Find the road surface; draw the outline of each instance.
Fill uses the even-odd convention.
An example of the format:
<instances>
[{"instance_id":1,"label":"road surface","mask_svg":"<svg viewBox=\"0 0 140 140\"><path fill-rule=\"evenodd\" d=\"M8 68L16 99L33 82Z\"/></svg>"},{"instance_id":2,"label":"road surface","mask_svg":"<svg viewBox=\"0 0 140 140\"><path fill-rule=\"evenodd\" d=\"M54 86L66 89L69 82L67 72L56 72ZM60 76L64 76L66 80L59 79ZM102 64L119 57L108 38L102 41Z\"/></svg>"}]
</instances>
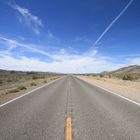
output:
<instances>
[{"instance_id":1,"label":"road surface","mask_svg":"<svg viewBox=\"0 0 140 140\"><path fill-rule=\"evenodd\" d=\"M75 77L71 76L66 76L46 86L23 97L1 107L0 108L0 140L66 140L66 118L70 117L72 121L72 139L75 140L140 140L140 106L132 103L120 97L114 95L106 91L95 86L93 86Z\"/></svg>"}]
</instances>

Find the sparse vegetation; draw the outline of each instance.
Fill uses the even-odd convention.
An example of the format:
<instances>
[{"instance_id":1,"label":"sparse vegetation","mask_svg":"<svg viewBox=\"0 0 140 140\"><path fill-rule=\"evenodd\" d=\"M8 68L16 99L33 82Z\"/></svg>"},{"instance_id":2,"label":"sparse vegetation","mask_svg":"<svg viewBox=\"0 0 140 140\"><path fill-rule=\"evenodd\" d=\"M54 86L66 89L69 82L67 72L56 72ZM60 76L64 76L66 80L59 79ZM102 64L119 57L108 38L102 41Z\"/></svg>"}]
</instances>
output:
<instances>
[{"instance_id":1,"label":"sparse vegetation","mask_svg":"<svg viewBox=\"0 0 140 140\"><path fill-rule=\"evenodd\" d=\"M100 73L102 74L98 73L100 74L84 74L80 76L89 76L99 78L116 78L124 80L128 80L133 81L140 80L140 74L136 74L122 73L108 73L104 74Z\"/></svg>"},{"instance_id":2,"label":"sparse vegetation","mask_svg":"<svg viewBox=\"0 0 140 140\"><path fill-rule=\"evenodd\" d=\"M106 78L116 78L124 80L137 81L135 80L140 81L140 66L136 65L134 65L130 66L124 67L114 71L109 72L105 71L104 72L95 74L96 73L88 74L79 74L82 76L92 76L97 78L95 79Z\"/></svg>"},{"instance_id":3,"label":"sparse vegetation","mask_svg":"<svg viewBox=\"0 0 140 140\"><path fill-rule=\"evenodd\" d=\"M124 74L126 75L123 75L122 79L124 80L128 80L132 81L133 80L137 80L137 77L136 76L131 74L132 75L128 74Z\"/></svg>"},{"instance_id":4,"label":"sparse vegetation","mask_svg":"<svg viewBox=\"0 0 140 140\"><path fill-rule=\"evenodd\" d=\"M3 82L4 81L0 81L0 86Z\"/></svg>"},{"instance_id":5,"label":"sparse vegetation","mask_svg":"<svg viewBox=\"0 0 140 140\"><path fill-rule=\"evenodd\" d=\"M16 89L12 89L7 92L8 93L14 93L19 92L19 89L15 88Z\"/></svg>"},{"instance_id":6,"label":"sparse vegetation","mask_svg":"<svg viewBox=\"0 0 140 140\"><path fill-rule=\"evenodd\" d=\"M44 84L48 82L49 81L50 81L49 79L53 80L63 75L61 74L52 73L44 72L28 72L16 71L12 71L0 70L0 95L3 95L11 93L15 93L20 91L25 90L30 87L37 86L38 84L38 86L44 83Z\"/></svg>"},{"instance_id":7,"label":"sparse vegetation","mask_svg":"<svg viewBox=\"0 0 140 140\"><path fill-rule=\"evenodd\" d=\"M13 80L8 78L6 81L8 82L8 83L13 81Z\"/></svg>"},{"instance_id":8,"label":"sparse vegetation","mask_svg":"<svg viewBox=\"0 0 140 140\"><path fill-rule=\"evenodd\" d=\"M105 76L102 74L99 75L101 78Z\"/></svg>"},{"instance_id":9,"label":"sparse vegetation","mask_svg":"<svg viewBox=\"0 0 140 140\"><path fill-rule=\"evenodd\" d=\"M3 85L8 84L15 83L19 82L17 83L22 82L20 83L27 81L34 80L43 79L47 79L58 76L58 75L62 75L60 74L51 73L43 72L26 72L16 71L12 71L0 70L0 81L3 81L1 82L0 83L1 84Z\"/></svg>"},{"instance_id":10,"label":"sparse vegetation","mask_svg":"<svg viewBox=\"0 0 140 140\"><path fill-rule=\"evenodd\" d=\"M47 83L47 80L44 80L44 83Z\"/></svg>"},{"instance_id":11,"label":"sparse vegetation","mask_svg":"<svg viewBox=\"0 0 140 140\"><path fill-rule=\"evenodd\" d=\"M20 86L16 89L22 90L26 90L27 88L24 86Z\"/></svg>"},{"instance_id":12,"label":"sparse vegetation","mask_svg":"<svg viewBox=\"0 0 140 140\"><path fill-rule=\"evenodd\" d=\"M36 86L38 85L34 82L30 83L30 86Z\"/></svg>"},{"instance_id":13,"label":"sparse vegetation","mask_svg":"<svg viewBox=\"0 0 140 140\"><path fill-rule=\"evenodd\" d=\"M6 94L11 93L15 93L21 91L19 90L24 90L28 89L24 86L19 86L19 87L12 89L8 90L6 93Z\"/></svg>"},{"instance_id":14,"label":"sparse vegetation","mask_svg":"<svg viewBox=\"0 0 140 140\"><path fill-rule=\"evenodd\" d=\"M44 79L46 77L44 76L39 76L33 75L32 78L33 80L40 79Z\"/></svg>"},{"instance_id":15,"label":"sparse vegetation","mask_svg":"<svg viewBox=\"0 0 140 140\"><path fill-rule=\"evenodd\" d=\"M38 77L36 76L32 76L33 81L34 80L38 79Z\"/></svg>"}]
</instances>

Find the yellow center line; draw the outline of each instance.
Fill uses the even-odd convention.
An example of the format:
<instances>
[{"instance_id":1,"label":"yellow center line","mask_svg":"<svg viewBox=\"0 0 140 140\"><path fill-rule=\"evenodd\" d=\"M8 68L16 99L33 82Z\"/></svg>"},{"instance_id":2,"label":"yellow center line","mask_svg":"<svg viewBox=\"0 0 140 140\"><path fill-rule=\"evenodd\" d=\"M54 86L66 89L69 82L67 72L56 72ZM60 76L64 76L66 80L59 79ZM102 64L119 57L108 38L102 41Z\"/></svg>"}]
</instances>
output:
<instances>
[{"instance_id":1,"label":"yellow center line","mask_svg":"<svg viewBox=\"0 0 140 140\"><path fill-rule=\"evenodd\" d=\"M72 140L72 127L71 118L69 117L67 117L66 122L66 140Z\"/></svg>"}]
</instances>

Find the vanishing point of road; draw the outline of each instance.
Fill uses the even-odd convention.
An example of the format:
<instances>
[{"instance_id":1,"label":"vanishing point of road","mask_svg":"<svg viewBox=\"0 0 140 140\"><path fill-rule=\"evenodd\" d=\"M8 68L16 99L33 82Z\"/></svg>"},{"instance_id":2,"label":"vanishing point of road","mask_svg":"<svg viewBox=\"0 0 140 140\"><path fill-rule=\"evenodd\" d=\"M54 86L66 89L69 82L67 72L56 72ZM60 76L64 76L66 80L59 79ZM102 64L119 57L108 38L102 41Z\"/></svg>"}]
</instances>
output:
<instances>
[{"instance_id":1,"label":"vanishing point of road","mask_svg":"<svg viewBox=\"0 0 140 140\"><path fill-rule=\"evenodd\" d=\"M39 89L25 96L11 102L0 107L0 140L71 140L135 140L140 140L140 106L124 99L120 97L106 91L100 88L89 84L73 76L66 76L60 79L59 79L54 82Z\"/></svg>"}]
</instances>

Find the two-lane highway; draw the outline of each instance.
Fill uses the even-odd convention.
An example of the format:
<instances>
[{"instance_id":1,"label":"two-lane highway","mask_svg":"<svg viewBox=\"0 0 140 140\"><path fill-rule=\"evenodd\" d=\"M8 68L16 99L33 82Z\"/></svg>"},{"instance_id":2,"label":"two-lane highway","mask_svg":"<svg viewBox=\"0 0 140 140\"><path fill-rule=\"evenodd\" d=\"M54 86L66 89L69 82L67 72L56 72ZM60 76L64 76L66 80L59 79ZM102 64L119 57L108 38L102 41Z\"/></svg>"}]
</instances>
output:
<instances>
[{"instance_id":1,"label":"two-lane highway","mask_svg":"<svg viewBox=\"0 0 140 140\"><path fill-rule=\"evenodd\" d=\"M23 97L1 107L0 108L0 140L66 140L66 121L68 117L72 119L72 139L75 140L140 140L140 106L132 103L120 97L114 95L95 86L89 84L75 77L71 76L66 76L46 86Z\"/></svg>"}]
</instances>

